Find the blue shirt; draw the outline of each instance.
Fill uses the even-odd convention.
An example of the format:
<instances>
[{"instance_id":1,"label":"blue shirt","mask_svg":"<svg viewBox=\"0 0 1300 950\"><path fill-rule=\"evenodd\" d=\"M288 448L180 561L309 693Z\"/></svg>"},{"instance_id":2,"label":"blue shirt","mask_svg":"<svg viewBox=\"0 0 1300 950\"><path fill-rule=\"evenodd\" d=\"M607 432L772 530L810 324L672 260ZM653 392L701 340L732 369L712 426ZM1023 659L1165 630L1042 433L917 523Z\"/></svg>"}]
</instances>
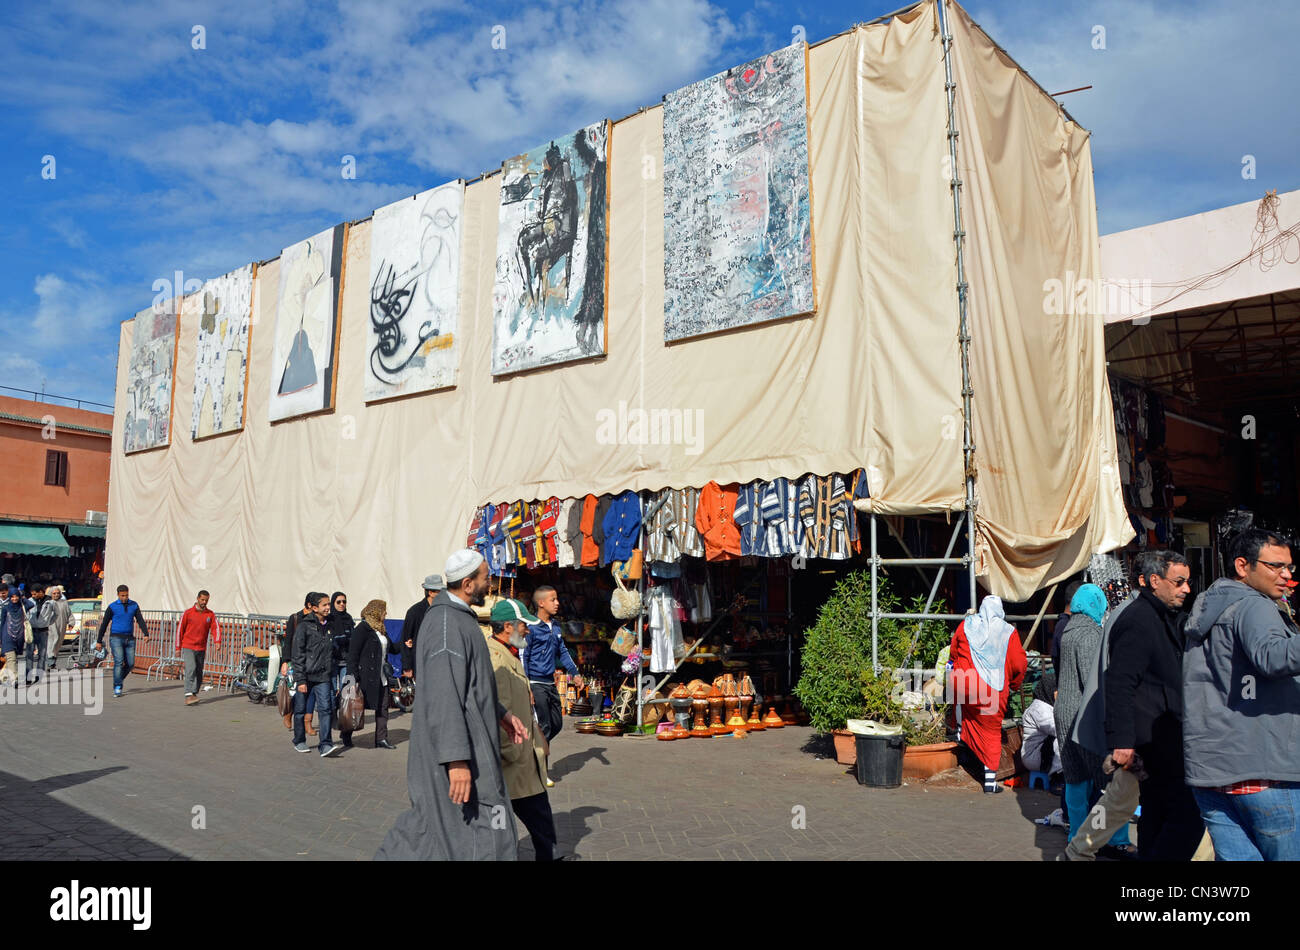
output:
<instances>
[{"instance_id":1,"label":"blue shirt","mask_svg":"<svg viewBox=\"0 0 1300 950\"><path fill-rule=\"evenodd\" d=\"M106 632L114 636L134 636L133 625L138 625L147 636L148 631L136 602L129 599L124 606L121 601L116 599L107 606L101 625L98 640L101 641Z\"/></svg>"},{"instance_id":2,"label":"blue shirt","mask_svg":"<svg viewBox=\"0 0 1300 950\"><path fill-rule=\"evenodd\" d=\"M553 683L558 662L571 675L578 675L578 669L563 640L560 625L553 621L549 623L541 622L529 625L526 645L520 654L526 677L531 681Z\"/></svg>"}]
</instances>

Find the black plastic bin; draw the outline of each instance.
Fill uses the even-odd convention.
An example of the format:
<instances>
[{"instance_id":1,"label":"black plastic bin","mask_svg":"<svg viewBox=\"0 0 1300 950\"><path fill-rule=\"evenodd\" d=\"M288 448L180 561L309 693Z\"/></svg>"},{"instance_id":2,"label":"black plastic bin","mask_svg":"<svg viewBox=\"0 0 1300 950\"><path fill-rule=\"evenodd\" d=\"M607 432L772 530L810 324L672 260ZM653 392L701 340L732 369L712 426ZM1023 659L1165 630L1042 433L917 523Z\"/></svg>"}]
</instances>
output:
<instances>
[{"instance_id":1,"label":"black plastic bin","mask_svg":"<svg viewBox=\"0 0 1300 950\"><path fill-rule=\"evenodd\" d=\"M902 734L876 736L855 734L856 756L856 773L858 784L878 788L893 788L901 786L905 743L905 738Z\"/></svg>"}]
</instances>

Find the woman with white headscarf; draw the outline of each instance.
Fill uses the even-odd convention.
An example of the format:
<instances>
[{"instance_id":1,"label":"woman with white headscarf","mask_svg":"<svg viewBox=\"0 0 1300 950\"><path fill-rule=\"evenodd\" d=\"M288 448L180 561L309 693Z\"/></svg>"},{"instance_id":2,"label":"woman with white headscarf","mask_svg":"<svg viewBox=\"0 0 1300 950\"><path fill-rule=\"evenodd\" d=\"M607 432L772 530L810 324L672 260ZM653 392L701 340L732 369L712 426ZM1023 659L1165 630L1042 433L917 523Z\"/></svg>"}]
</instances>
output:
<instances>
[{"instance_id":1,"label":"woman with white headscarf","mask_svg":"<svg viewBox=\"0 0 1300 950\"><path fill-rule=\"evenodd\" d=\"M1010 695L1022 685L1027 669L1027 658L1015 628L1004 620L1005 615L1000 598L991 595L984 598L978 613L967 617L954 632L950 647L950 661L952 665L952 701L957 710L960 741L968 747L982 765L984 791L989 794L1002 791L996 780L1002 745L1002 723L1007 711Z\"/></svg>"}]
</instances>

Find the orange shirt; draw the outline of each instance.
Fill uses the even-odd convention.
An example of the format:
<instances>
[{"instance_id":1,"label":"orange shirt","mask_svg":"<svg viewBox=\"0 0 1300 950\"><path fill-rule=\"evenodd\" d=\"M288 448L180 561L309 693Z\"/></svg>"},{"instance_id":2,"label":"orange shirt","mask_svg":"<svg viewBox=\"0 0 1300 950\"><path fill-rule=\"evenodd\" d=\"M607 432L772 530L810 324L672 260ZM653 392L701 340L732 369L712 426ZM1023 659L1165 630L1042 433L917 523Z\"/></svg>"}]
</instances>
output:
<instances>
[{"instance_id":1,"label":"orange shirt","mask_svg":"<svg viewBox=\"0 0 1300 950\"><path fill-rule=\"evenodd\" d=\"M733 519L740 487L734 483L724 487L719 486L716 481L710 481L700 492L696 513L696 526L704 543L706 559L711 561L737 558L741 555L740 532Z\"/></svg>"}]
</instances>

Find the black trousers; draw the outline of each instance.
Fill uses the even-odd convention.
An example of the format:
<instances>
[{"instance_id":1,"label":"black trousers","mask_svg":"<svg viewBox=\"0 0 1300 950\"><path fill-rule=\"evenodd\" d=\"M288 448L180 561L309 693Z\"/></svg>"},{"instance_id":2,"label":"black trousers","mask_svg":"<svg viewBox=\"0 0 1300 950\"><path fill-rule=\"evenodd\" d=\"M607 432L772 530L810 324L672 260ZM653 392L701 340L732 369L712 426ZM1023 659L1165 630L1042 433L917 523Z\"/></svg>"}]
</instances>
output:
<instances>
[{"instance_id":1,"label":"black trousers","mask_svg":"<svg viewBox=\"0 0 1300 950\"><path fill-rule=\"evenodd\" d=\"M1193 794L1185 783L1180 769L1178 774L1153 775L1140 783L1140 797L1141 813L1138 819L1138 848L1140 861L1191 861L1204 834L1204 824Z\"/></svg>"},{"instance_id":2,"label":"black trousers","mask_svg":"<svg viewBox=\"0 0 1300 950\"><path fill-rule=\"evenodd\" d=\"M544 735L549 742L562 731L563 725L562 705L557 688L552 684L529 682L535 704L536 713Z\"/></svg>"},{"instance_id":3,"label":"black trousers","mask_svg":"<svg viewBox=\"0 0 1300 950\"><path fill-rule=\"evenodd\" d=\"M543 792L539 794L512 800L511 804L513 811L529 832L536 855L536 861L553 861L557 840L552 813L547 794Z\"/></svg>"}]
</instances>

